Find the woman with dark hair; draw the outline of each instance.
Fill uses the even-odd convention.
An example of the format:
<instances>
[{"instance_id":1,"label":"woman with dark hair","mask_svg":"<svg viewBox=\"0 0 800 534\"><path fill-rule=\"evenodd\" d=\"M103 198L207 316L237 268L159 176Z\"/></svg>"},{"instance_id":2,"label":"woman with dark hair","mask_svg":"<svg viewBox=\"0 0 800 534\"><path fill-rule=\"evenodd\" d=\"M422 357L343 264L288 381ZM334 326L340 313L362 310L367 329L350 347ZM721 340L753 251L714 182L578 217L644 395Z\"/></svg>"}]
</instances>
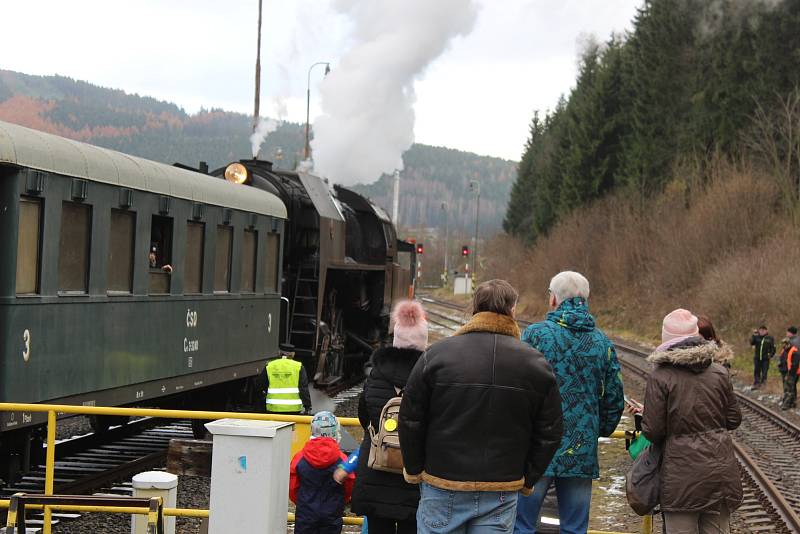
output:
<instances>
[{"instance_id":1,"label":"woman with dark hair","mask_svg":"<svg viewBox=\"0 0 800 534\"><path fill-rule=\"evenodd\" d=\"M706 340L714 342L718 347L726 352L726 354L723 360L723 366L730 370L731 366L731 361L733 357L732 350L729 346L721 341L717 334L714 326L710 319L705 315L698 315L697 318L698 319L697 323L699 334L702 337Z\"/></svg>"},{"instance_id":2,"label":"woman with dark hair","mask_svg":"<svg viewBox=\"0 0 800 534\"><path fill-rule=\"evenodd\" d=\"M697 318L698 319L697 324L699 333L705 340L714 342L721 347L722 343L716 332L713 324L707 316L703 315L698 315Z\"/></svg>"},{"instance_id":3,"label":"woman with dark hair","mask_svg":"<svg viewBox=\"0 0 800 534\"><path fill-rule=\"evenodd\" d=\"M364 438L360 450L355 487L352 498L351 508L354 513L367 516L369 534L416 534L416 516L420 495L418 486L407 483L402 475L373 469L368 466L369 453L371 442L369 428L379 429L381 411L389 400L403 390L413 367L427 346L428 336L428 325L422 305L416 301L401 301L395 306L391 316L393 327L393 346L377 349L373 354L371 360L373 367L367 379L359 401L358 415L364 430Z\"/></svg>"}]
</instances>

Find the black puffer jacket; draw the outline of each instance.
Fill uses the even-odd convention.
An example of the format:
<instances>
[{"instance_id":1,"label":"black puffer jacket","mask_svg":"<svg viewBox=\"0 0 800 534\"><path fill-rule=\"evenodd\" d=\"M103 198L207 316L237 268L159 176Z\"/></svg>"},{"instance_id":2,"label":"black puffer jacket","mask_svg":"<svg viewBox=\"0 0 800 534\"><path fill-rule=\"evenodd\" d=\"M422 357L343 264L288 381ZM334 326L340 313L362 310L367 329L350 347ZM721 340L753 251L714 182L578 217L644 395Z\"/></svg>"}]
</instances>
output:
<instances>
[{"instance_id":1,"label":"black puffer jacket","mask_svg":"<svg viewBox=\"0 0 800 534\"><path fill-rule=\"evenodd\" d=\"M455 336L437 342L421 357L411 374L404 394L400 412L399 433L407 480L415 482L421 480L439 488L461 491L529 491L547 467L560 444L563 431L560 393L553 373L543 354L519 341L520 332L512 317L488 312L476 313Z\"/></svg>"},{"instance_id":2,"label":"black puffer jacket","mask_svg":"<svg viewBox=\"0 0 800 534\"><path fill-rule=\"evenodd\" d=\"M372 356L372 370L365 383L359 402L358 416L365 432L365 436L360 449L359 462L351 507L353 511L358 514L397 520L414 520L420 496L418 486L405 482L402 475L373 470L367 467L370 445L368 427L371 421L373 428L378 428L381 411L388 400L396 396L395 386L402 390L414 366L422 352L415 349L387 347L377 350Z\"/></svg>"}]
</instances>

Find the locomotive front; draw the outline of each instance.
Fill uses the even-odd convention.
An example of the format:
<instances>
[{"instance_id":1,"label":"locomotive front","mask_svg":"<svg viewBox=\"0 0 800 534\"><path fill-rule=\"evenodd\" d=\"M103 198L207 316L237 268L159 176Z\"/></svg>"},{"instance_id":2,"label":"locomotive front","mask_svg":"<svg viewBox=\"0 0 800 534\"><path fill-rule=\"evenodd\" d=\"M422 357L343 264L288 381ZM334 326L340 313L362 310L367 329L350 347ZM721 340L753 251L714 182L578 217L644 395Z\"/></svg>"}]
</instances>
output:
<instances>
[{"instance_id":1,"label":"locomotive front","mask_svg":"<svg viewBox=\"0 0 800 534\"><path fill-rule=\"evenodd\" d=\"M407 252L399 253L395 229L385 212L357 193L339 186L331 188L325 180L307 173L276 170L270 162L255 159L235 162L212 173L233 183L263 189L278 195L287 207L289 219L283 237L283 261L282 296L288 301L283 332L313 377L317 387L331 386L346 378L360 375L372 351L388 339L389 314L393 301L410 296L413 285L411 259Z\"/></svg>"}]
</instances>

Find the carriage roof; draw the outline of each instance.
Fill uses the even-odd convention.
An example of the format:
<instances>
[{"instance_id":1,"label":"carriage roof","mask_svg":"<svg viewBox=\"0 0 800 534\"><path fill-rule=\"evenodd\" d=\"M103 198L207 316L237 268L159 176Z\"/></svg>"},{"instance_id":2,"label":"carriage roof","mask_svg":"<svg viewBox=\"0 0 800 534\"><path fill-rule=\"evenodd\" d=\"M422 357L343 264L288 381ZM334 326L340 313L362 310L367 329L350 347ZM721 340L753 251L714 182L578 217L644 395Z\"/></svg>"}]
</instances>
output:
<instances>
[{"instance_id":1,"label":"carriage roof","mask_svg":"<svg viewBox=\"0 0 800 534\"><path fill-rule=\"evenodd\" d=\"M0 121L0 165L7 164L149 192L197 202L282 218L286 218L286 208L278 197L266 191L238 186L218 178L84 143Z\"/></svg>"}]
</instances>

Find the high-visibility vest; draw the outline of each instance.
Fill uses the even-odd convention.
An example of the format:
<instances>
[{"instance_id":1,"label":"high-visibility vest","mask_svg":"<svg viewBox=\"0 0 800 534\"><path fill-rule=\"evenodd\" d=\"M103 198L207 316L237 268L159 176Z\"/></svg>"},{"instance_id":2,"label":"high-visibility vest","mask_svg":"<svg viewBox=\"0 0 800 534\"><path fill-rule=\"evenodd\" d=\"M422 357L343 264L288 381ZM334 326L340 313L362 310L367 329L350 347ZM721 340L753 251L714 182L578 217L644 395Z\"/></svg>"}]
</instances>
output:
<instances>
[{"instance_id":1,"label":"high-visibility vest","mask_svg":"<svg viewBox=\"0 0 800 534\"><path fill-rule=\"evenodd\" d=\"M265 366L269 382L266 398L266 410L272 412L286 412L297 413L302 411L302 401L300 397L299 382L302 363L288 358L279 358L271 361Z\"/></svg>"},{"instance_id":2,"label":"high-visibility vest","mask_svg":"<svg viewBox=\"0 0 800 534\"><path fill-rule=\"evenodd\" d=\"M787 372L791 371L793 363L793 357L797 356L798 350L796 346L791 346L787 353ZM796 374L800 377L800 367L799 367Z\"/></svg>"}]
</instances>

